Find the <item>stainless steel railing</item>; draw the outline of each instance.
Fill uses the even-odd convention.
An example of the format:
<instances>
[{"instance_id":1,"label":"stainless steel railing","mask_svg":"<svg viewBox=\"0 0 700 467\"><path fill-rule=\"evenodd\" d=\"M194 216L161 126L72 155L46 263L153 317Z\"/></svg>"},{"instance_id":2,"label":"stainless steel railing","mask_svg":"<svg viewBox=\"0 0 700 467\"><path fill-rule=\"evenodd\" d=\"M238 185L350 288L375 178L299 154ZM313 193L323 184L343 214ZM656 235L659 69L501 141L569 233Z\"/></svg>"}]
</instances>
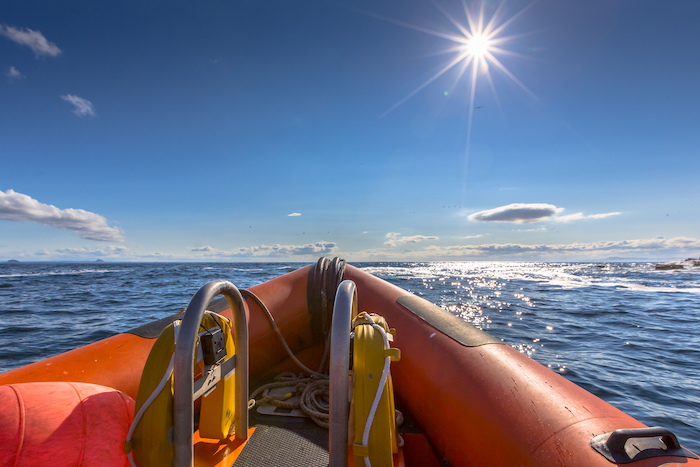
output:
<instances>
[{"instance_id":1,"label":"stainless steel railing","mask_svg":"<svg viewBox=\"0 0 700 467\"><path fill-rule=\"evenodd\" d=\"M214 281L203 286L195 295L188 306L181 323L177 338L174 359L173 389L174 393L173 416L174 467L193 467L193 441L194 385L193 377L196 341L201 321L207 307L213 298L218 295L225 296L231 307L234 320L234 342L236 350L235 361L235 417L234 426L236 438L247 439L248 430L249 360L248 324L243 299L238 289L228 281ZM209 378L205 384L212 387L216 382L216 377L223 378L225 373L219 368L218 373Z\"/></svg>"},{"instance_id":2,"label":"stainless steel railing","mask_svg":"<svg viewBox=\"0 0 700 467\"><path fill-rule=\"evenodd\" d=\"M329 378L330 415L329 428L329 466L334 467L346 467L348 463L348 424L350 400L349 395L349 355L351 324L353 317L357 315L357 291L354 282L345 279L340 285L337 290L333 312L331 327Z\"/></svg>"},{"instance_id":3,"label":"stainless steel railing","mask_svg":"<svg viewBox=\"0 0 700 467\"><path fill-rule=\"evenodd\" d=\"M243 299L237 288L228 281L214 281L202 287L195 295L188 306L179 328L175 349L173 383L174 396L173 415L174 467L193 467L193 422L195 385L193 378L196 341L201 321L208 305L215 296L224 295L230 304L234 320L235 366L235 406L236 418L234 422L235 436L240 439L247 439L248 427L249 364L248 326ZM329 464L333 467L347 467L348 458L349 379L349 350L352 318L357 315L357 292L355 284L350 279L341 283L337 290L331 325L329 379L330 414L329 443ZM231 369L231 357L220 366L214 369L198 384L197 395L211 387Z\"/></svg>"}]
</instances>

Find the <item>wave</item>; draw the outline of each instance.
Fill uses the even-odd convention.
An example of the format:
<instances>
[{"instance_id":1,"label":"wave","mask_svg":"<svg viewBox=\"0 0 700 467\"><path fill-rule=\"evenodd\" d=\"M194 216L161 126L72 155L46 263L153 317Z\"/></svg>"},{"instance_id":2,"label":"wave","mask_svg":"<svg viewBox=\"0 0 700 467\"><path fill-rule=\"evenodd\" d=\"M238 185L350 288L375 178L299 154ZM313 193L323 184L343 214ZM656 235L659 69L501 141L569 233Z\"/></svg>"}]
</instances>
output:
<instances>
[{"instance_id":1,"label":"wave","mask_svg":"<svg viewBox=\"0 0 700 467\"><path fill-rule=\"evenodd\" d=\"M23 277L36 277L60 275L90 274L91 273L104 273L123 272L120 270L101 270L92 269L88 270L83 270L61 271L51 271L36 273L26 273L4 274L0 274L0 278Z\"/></svg>"},{"instance_id":2,"label":"wave","mask_svg":"<svg viewBox=\"0 0 700 467\"><path fill-rule=\"evenodd\" d=\"M620 287L634 291L651 292L676 293L687 293L700 294L700 287L675 287L653 286L649 286L638 284L621 284Z\"/></svg>"}]
</instances>

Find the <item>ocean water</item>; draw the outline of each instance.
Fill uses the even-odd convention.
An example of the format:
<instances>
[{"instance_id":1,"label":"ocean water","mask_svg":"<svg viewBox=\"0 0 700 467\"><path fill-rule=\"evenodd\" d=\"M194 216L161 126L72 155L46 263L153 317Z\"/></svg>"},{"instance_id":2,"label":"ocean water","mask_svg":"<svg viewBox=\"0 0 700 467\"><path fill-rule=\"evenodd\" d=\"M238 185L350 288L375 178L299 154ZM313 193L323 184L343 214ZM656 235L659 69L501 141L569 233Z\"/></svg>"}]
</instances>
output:
<instances>
[{"instance_id":1,"label":"ocean water","mask_svg":"<svg viewBox=\"0 0 700 467\"><path fill-rule=\"evenodd\" d=\"M442 262L438 263L352 263L362 269L429 300L491 334L648 425L670 428L687 448L700 453L700 268L659 272L649 263L534 263L512 262ZM303 263L0 263L0 371L6 371L109 336L182 310L200 286L212 280L226 279L243 289L298 268Z\"/></svg>"}]
</instances>

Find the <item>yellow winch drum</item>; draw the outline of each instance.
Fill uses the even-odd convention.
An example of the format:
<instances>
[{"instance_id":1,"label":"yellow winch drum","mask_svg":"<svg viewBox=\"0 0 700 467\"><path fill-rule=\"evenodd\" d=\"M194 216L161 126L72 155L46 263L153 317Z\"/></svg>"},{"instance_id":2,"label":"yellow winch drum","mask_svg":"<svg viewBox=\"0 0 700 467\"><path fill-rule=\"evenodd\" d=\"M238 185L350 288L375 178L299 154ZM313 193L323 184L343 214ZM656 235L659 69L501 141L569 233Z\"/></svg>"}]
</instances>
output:
<instances>
[{"instance_id":1,"label":"yellow winch drum","mask_svg":"<svg viewBox=\"0 0 700 467\"><path fill-rule=\"evenodd\" d=\"M173 382L172 363L175 348L176 328L181 322L176 321L165 328L154 345L145 364L137 394L135 411L138 412L161 383L164 377L168 378L159 393L145 410L133 431L131 442L127 444L126 450L131 450L134 461L138 467L163 466L172 466L174 461L173 424ZM224 439L228 437L235 418L235 395L234 372L230 372L221 379L214 388L202 395L199 423L199 433L201 438ZM226 357L215 364L223 364L235 356L235 347L231 332L231 323L226 317L210 312L205 312L201 322L197 348L194 364L195 369L203 358L200 341L202 336L219 332L223 334Z\"/></svg>"},{"instance_id":2,"label":"yellow winch drum","mask_svg":"<svg viewBox=\"0 0 700 467\"><path fill-rule=\"evenodd\" d=\"M374 401L378 393L387 358L391 361L397 361L401 358L399 349L389 347L388 343L392 336L392 332L384 319L379 315L362 312L353 321L354 334L353 371L354 425L355 429L353 451L356 466L365 465L364 457L368 457L372 467L392 467L392 455L398 451L393 387L390 373L388 371L378 404L372 418L367 442L363 444L363 439ZM384 332L379 331L373 324L380 327Z\"/></svg>"}]
</instances>

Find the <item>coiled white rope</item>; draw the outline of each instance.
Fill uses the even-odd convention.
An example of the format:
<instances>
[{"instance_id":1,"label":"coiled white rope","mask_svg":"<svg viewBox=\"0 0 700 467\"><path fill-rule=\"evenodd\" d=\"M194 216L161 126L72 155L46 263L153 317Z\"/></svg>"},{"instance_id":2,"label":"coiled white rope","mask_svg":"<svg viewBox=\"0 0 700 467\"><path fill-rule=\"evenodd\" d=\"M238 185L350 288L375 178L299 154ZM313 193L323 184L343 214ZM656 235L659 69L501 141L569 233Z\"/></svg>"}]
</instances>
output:
<instances>
[{"instance_id":1,"label":"coiled white rope","mask_svg":"<svg viewBox=\"0 0 700 467\"><path fill-rule=\"evenodd\" d=\"M261 405L266 403L278 407L290 409L300 409L310 417L315 423L324 428L329 428L329 383L327 375L318 375L305 376L301 374L297 375L293 373L283 373L275 377L275 382L266 384L258 388L251 396L250 408ZM294 391L283 395L268 395L256 400L254 399L266 389L294 386ZM294 395L301 396L299 404L288 400Z\"/></svg>"}]
</instances>

